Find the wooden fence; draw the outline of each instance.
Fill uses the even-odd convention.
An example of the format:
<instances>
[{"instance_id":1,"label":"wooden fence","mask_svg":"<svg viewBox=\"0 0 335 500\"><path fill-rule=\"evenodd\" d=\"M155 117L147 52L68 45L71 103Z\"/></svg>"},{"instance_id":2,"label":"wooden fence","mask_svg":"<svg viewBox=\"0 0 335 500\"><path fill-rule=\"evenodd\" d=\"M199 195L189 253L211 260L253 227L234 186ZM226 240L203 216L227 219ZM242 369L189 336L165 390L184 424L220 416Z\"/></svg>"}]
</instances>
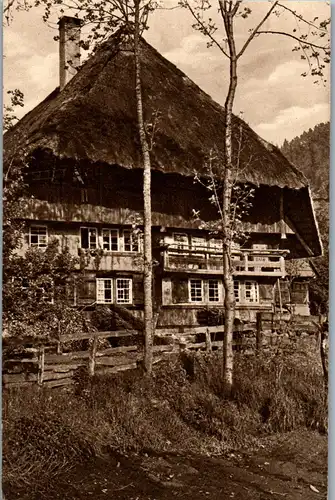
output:
<instances>
[{"instance_id":1,"label":"wooden fence","mask_svg":"<svg viewBox=\"0 0 335 500\"><path fill-rule=\"evenodd\" d=\"M81 375L84 369L90 376L102 374L111 374L137 368L143 360L143 345L135 345L136 339L143 340L136 330L119 330L121 331L96 332L93 337L91 333L79 335L64 335L59 339L43 345L29 347L19 351L20 355L15 355L15 348L12 357L3 357L3 387L8 388L35 385L46 387L58 387L65 386L75 383ZM202 350L211 351L217 349L222 349L223 326L212 326L208 327L156 329L155 341L162 344L153 346L154 358L154 364L186 350ZM235 350L251 350L258 349L264 345L286 342L286 338L270 331L264 332L264 322L258 320L257 324L248 324L240 325L235 335L233 346ZM74 350L62 353L62 346L67 346L70 341L90 340L88 350ZM114 340L121 339L125 341L128 336L133 345L121 345L114 347L107 347L101 346L101 340L109 338ZM216 336L221 336L221 340L216 340ZM200 342L196 339L202 338Z\"/></svg>"}]
</instances>

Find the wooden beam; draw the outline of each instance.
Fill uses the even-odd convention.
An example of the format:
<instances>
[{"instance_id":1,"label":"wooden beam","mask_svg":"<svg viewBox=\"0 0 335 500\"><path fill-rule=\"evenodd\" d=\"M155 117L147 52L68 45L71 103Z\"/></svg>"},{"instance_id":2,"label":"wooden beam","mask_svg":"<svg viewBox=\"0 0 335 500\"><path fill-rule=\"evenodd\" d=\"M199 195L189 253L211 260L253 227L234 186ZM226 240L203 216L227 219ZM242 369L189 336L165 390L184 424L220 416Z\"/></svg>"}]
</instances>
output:
<instances>
[{"instance_id":1,"label":"wooden beam","mask_svg":"<svg viewBox=\"0 0 335 500\"><path fill-rule=\"evenodd\" d=\"M287 236L286 235L285 227L286 227L285 223L284 208L284 196L283 189L281 189L280 196L280 225L281 235L281 239L286 239Z\"/></svg>"},{"instance_id":2,"label":"wooden beam","mask_svg":"<svg viewBox=\"0 0 335 500\"><path fill-rule=\"evenodd\" d=\"M297 229L291 220L286 216L285 215L285 220L288 225L292 228L298 240L301 244L307 253L310 257L313 257L314 253L304 240L299 233Z\"/></svg>"}]
</instances>

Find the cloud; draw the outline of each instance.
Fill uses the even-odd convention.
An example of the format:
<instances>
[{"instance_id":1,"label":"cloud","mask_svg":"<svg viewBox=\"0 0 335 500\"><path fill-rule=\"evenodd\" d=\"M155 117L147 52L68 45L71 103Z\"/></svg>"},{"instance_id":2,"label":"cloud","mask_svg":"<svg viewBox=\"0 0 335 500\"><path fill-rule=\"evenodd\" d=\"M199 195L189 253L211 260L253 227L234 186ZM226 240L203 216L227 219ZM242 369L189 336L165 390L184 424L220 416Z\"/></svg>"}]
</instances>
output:
<instances>
[{"instance_id":1,"label":"cloud","mask_svg":"<svg viewBox=\"0 0 335 500\"><path fill-rule=\"evenodd\" d=\"M180 45L169 51L163 53L163 56L181 68L190 66L193 67L200 67L204 65L205 60L206 64L216 62L214 61L221 62L223 57L218 51L210 50L206 47L206 40L204 36L200 34L193 33L181 39Z\"/></svg>"},{"instance_id":2,"label":"cloud","mask_svg":"<svg viewBox=\"0 0 335 500\"><path fill-rule=\"evenodd\" d=\"M292 53L292 41L277 36L263 35L253 41L239 62L238 87L234 109L236 114L243 110L245 120L266 139L276 143L299 134L320 121L325 121L329 115L329 88L321 85L313 85L313 79L300 77L306 66L297 53ZM18 12L11 26L4 29L4 89L20 88L24 92L26 104L24 113L36 105L58 85L58 46L53 40L55 29L50 29L41 20L41 11L33 9L28 12ZM229 81L229 70L227 61L217 48L206 49L206 37L192 29L192 18L186 9L173 9L169 10L158 10L151 16L150 29L144 36L158 51L175 64L220 104L224 103ZM326 17L324 13L329 11L324 2L306 2L290 3L292 8L301 11L310 18L319 15L321 19ZM239 19L235 26L238 45L242 43L252 22L251 16L249 20ZM262 14L268 7L268 2L250 2L255 21L260 20ZM290 29L292 22L286 15L280 18L274 18L270 27L282 27L286 30ZM217 32L218 38L223 37L222 30ZM175 0L162 0L173 4Z\"/></svg>"},{"instance_id":3,"label":"cloud","mask_svg":"<svg viewBox=\"0 0 335 500\"><path fill-rule=\"evenodd\" d=\"M276 115L272 121L266 122L262 122L254 127L255 131L262 137L271 142L277 144L281 144L285 138L290 140L301 133L301 131L307 130L319 123L329 121L330 117L330 107L328 103L320 103L310 107L292 106L282 110Z\"/></svg>"}]
</instances>

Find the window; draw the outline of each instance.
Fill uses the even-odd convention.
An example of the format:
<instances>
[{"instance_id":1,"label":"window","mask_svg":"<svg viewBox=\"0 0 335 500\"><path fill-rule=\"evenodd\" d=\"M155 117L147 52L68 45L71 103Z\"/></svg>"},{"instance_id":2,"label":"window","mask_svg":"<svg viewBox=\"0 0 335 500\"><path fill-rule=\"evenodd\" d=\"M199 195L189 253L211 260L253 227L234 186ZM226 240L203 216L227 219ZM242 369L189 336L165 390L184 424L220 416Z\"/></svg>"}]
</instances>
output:
<instances>
[{"instance_id":1,"label":"window","mask_svg":"<svg viewBox=\"0 0 335 500\"><path fill-rule=\"evenodd\" d=\"M103 245L103 249L109 251L119 251L119 231L115 229L103 229L102 231Z\"/></svg>"},{"instance_id":2,"label":"window","mask_svg":"<svg viewBox=\"0 0 335 500\"><path fill-rule=\"evenodd\" d=\"M202 237L198 237L192 236L191 239L191 245L192 249L205 249L207 245L206 244L206 238Z\"/></svg>"},{"instance_id":3,"label":"window","mask_svg":"<svg viewBox=\"0 0 335 500\"><path fill-rule=\"evenodd\" d=\"M202 280L196 279L191 279L189 282L189 294L190 302L202 302L203 300L203 291Z\"/></svg>"},{"instance_id":4,"label":"window","mask_svg":"<svg viewBox=\"0 0 335 500\"><path fill-rule=\"evenodd\" d=\"M208 283L208 298L209 302L219 302L220 300L220 296L219 281L217 280L209 280Z\"/></svg>"},{"instance_id":5,"label":"window","mask_svg":"<svg viewBox=\"0 0 335 500\"><path fill-rule=\"evenodd\" d=\"M246 281L245 284L245 301L248 302L258 302L259 298L258 289L258 283L254 281Z\"/></svg>"},{"instance_id":6,"label":"window","mask_svg":"<svg viewBox=\"0 0 335 500\"><path fill-rule=\"evenodd\" d=\"M81 248L86 249L96 249L98 245L97 244L97 230L98 229L94 228L81 227L80 229L81 237Z\"/></svg>"},{"instance_id":7,"label":"window","mask_svg":"<svg viewBox=\"0 0 335 500\"><path fill-rule=\"evenodd\" d=\"M234 280L234 292L236 303L259 303L259 294L258 283L255 281L244 281L246 282Z\"/></svg>"},{"instance_id":8,"label":"window","mask_svg":"<svg viewBox=\"0 0 335 500\"><path fill-rule=\"evenodd\" d=\"M40 302L54 304L54 285L53 280L46 278L45 282L41 282L39 278L30 280L26 278L24 278L13 276L12 279L12 283L19 287L22 296L28 298L36 304Z\"/></svg>"},{"instance_id":9,"label":"window","mask_svg":"<svg viewBox=\"0 0 335 500\"><path fill-rule=\"evenodd\" d=\"M123 246L124 251L131 252L139 252L138 236L139 235L135 234L130 230L124 230L123 233Z\"/></svg>"},{"instance_id":10,"label":"window","mask_svg":"<svg viewBox=\"0 0 335 500\"><path fill-rule=\"evenodd\" d=\"M237 303L241 301L241 291L240 287L241 283L238 281L234 281L234 291L235 299L236 303Z\"/></svg>"},{"instance_id":11,"label":"window","mask_svg":"<svg viewBox=\"0 0 335 500\"><path fill-rule=\"evenodd\" d=\"M29 242L30 246L35 246L39 248L43 248L47 246L47 227L45 226L31 226L29 230Z\"/></svg>"},{"instance_id":12,"label":"window","mask_svg":"<svg viewBox=\"0 0 335 500\"><path fill-rule=\"evenodd\" d=\"M179 249L187 249L189 245L188 240L188 235L183 233L174 233L173 236L175 244L175 246Z\"/></svg>"},{"instance_id":13,"label":"window","mask_svg":"<svg viewBox=\"0 0 335 500\"><path fill-rule=\"evenodd\" d=\"M130 279L123 278L121 279L117 279L116 282L116 302L120 304L128 304L132 303L132 280Z\"/></svg>"},{"instance_id":14,"label":"window","mask_svg":"<svg viewBox=\"0 0 335 500\"><path fill-rule=\"evenodd\" d=\"M222 252L223 248L223 243L221 239L217 238L213 238L209 240L209 249L213 251L220 252Z\"/></svg>"},{"instance_id":15,"label":"window","mask_svg":"<svg viewBox=\"0 0 335 500\"><path fill-rule=\"evenodd\" d=\"M42 302L47 303L54 304L54 284L51 280L50 282L46 282L45 284L41 285L37 291L37 298L39 298Z\"/></svg>"},{"instance_id":16,"label":"window","mask_svg":"<svg viewBox=\"0 0 335 500\"><path fill-rule=\"evenodd\" d=\"M113 296L112 279L106 278L99 278L96 280L97 288L97 303L107 304L113 302Z\"/></svg>"},{"instance_id":17,"label":"window","mask_svg":"<svg viewBox=\"0 0 335 500\"><path fill-rule=\"evenodd\" d=\"M119 304L131 304L133 299L132 298L132 278L118 278L114 280L113 278L96 278L96 299L97 303L104 304L118 303ZM114 288L115 290L115 297L114 294Z\"/></svg>"},{"instance_id":18,"label":"window","mask_svg":"<svg viewBox=\"0 0 335 500\"><path fill-rule=\"evenodd\" d=\"M260 251L260 254L262 254L262 251L267 250L267 244L253 244L252 247L253 250L258 251ZM256 255L253 257L253 261L260 262L266 262L268 259L268 257L264 255L257 255L257 253L256 251Z\"/></svg>"}]
</instances>

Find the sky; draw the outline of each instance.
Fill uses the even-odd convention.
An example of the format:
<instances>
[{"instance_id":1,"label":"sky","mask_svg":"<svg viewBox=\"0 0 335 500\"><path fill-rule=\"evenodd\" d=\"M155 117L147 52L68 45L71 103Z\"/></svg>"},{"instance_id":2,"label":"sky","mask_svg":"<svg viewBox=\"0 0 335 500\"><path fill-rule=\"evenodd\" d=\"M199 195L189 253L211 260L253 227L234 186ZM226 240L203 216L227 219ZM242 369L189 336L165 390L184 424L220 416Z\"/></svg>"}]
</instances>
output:
<instances>
[{"instance_id":1,"label":"sky","mask_svg":"<svg viewBox=\"0 0 335 500\"><path fill-rule=\"evenodd\" d=\"M239 61L238 72L238 84L233 113L240 115L264 140L280 146L285 139L290 140L320 123L330 120L330 96L328 78L326 83L319 81L316 85L312 76L302 77L301 73L308 70L307 62L300 59L300 53L291 51L295 42L287 37L272 35L262 35L253 41ZM25 107L16 113L19 117L32 109L59 85L58 43L52 39L58 34L56 28L49 27L42 20L42 11L35 8L27 12L15 13L13 21L4 28L4 101L8 89L18 88L25 94ZM151 17L150 28L145 35L146 40L220 104L224 104L229 82L229 69L227 60L216 47L206 48L206 38L192 27L192 19L188 11L183 9L157 10ZM248 29L257 24L269 7L269 2L263 0L256 2L244 2L253 11L247 20L241 18L237 20L235 30L237 46L241 47L248 34ZM295 2L291 0L285 4L301 13L306 19L313 20L316 16L321 20L330 16L330 6L324 1L303 1ZM266 29L292 32L293 28L300 30L301 22L298 26L292 16L287 14L267 20ZM216 35L219 40L223 39L222 22L215 10L213 16L218 28ZM174 0L165 0L172 6Z\"/></svg>"}]
</instances>

